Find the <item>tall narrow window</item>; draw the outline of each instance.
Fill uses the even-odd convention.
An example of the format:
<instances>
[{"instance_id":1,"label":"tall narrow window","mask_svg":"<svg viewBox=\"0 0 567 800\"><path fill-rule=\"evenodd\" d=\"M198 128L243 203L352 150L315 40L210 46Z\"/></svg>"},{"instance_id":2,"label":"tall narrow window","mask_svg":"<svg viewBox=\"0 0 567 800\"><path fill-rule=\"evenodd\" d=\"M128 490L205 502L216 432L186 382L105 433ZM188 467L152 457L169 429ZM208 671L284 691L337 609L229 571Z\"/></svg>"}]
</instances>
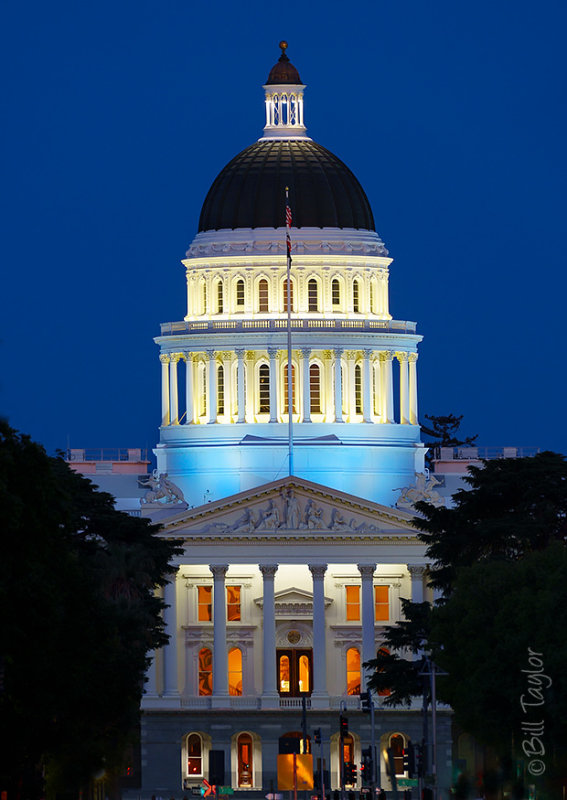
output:
<instances>
[{"instance_id":1,"label":"tall narrow window","mask_svg":"<svg viewBox=\"0 0 567 800\"><path fill-rule=\"evenodd\" d=\"M292 363L292 413L297 413L296 400L297 391L296 390L296 382L295 367ZM288 414L288 366L286 363L284 370L284 413Z\"/></svg>"},{"instance_id":2,"label":"tall narrow window","mask_svg":"<svg viewBox=\"0 0 567 800\"><path fill-rule=\"evenodd\" d=\"M354 279L353 284L353 310L356 314L360 312L360 298L359 281Z\"/></svg>"},{"instance_id":3,"label":"tall narrow window","mask_svg":"<svg viewBox=\"0 0 567 800\"><path fill-rule=\"evenodd\" d=\"M360 621L361 616L360 613L360 586L355 585L345 586L346 596L346 621Z\"/></svg>"},{"instance_id":4,"label":"tall narrow window","mask_svg":"<svg viewBox=\"0 0 567 800\"><path fill-rule=\"evenodd\" d=\"M198 621L212 621L212 586L197 586L198 602Z\"/></svg>"},{"instance_id":5,"label":"tall narrow window","mask_svg":"<svg viewBox=\"0 0 567 800\"><path fill-rule=\"evenodd\" d=\"M234 696L241 696L243 692L242 691L242 651L238 648L231 648L228 653L228 673L229 695Z\"/></svg>"},{"instance_id":6,"label":"tall narrow window","mask_svg":"<svg viewBox=\"0 0 567 800\"><path fill-rule=\"evenodd\" d=\"M260 313L267 313L269 310L269 288L268 281L264 279L261 279L258 284L258 308Z\"/></svg>"},{"instance_id":7,"label":"tall narrow window","mask_svg":"<svg viewBox=\"0 0 567 800\"><path fill-rule=\"evenodd\" d=\"M309 369L310 389L310 409L312 413L321 413L321 394L320 369L317 364L312 364Z\"/></svg>"},{"instance_id":8,"label":"tall narrow window","mask_svg":"<svg viewBox=\"0 0 567 800\"><path fill-rule=\"evenodd\" d=\"M224 369L222 365L217 366L217 415L224 415L225 411L224 390Z\"/></svg>"},{"instance_id":9,"label":"tall narrow window","mask_svg":"<svg viewBox=\"0 0 567 800\"><path fill-rule=\"evenodd\" d=\"M240 279L236 283L236 306L239 310L243 308L245 303L245 289L244 280Z\"/></svg>"},{"instance_id":10,"label":"tall narrow window","mask_svg":"<svg viewBox=\"0 0 567 800\"><path fill-rule=\"evenodd\" d=\"M338 306L339 308L341 304L340 282L336 277L332 282L332 304L335 310Z\"/></svg>"},{"instance_id":11,"label":"tall narrow window","mask_svg":"<svg viewBox=\"0 0 567 800\"><path fill-rule=\"evenodd\" d=\"M318 285L317 280L312 278L308 282L308 311L318 311Z\"/></svg>"},{"instance_id":12,"label":"tall narrow window","mask_svg":"<svg viewBox=\"0 0 567 800\"><path fill-rule=\"evenodd\" d=\"M362 371L360 365L356 365L354 370L355 386L355 414L362 414Z\"/></svg>"},{"instance_id":13,"label":"tall narrow window","mask_svg":"<svg viewBox=\"0 0 567 800\"><path fill-rule=\"evenodd\" d=\"M217 287L217 313L223 313L224 308L223 287L223 282L218 280Z\"/></svg>"},{"instance_id":14,"label":"tall narrow window","mask_svg":"<svg viewBox=\"0 0 567 800\"><path fill-rule=\"evenodd\" d=\"M267 364L262 364L259 368L258 376L259 382L258 392L259 404L258 409L259 413L269 413L270 409L270 377L269 373L270 369Z\"/></svg>"},{"instance_id":15,"label":"tall narrow window","mask_svg":"<svg viewBox=\"0 0 567 800\"><path fill-rule=\"evenodd\" d=\"M371 280L370 285L370 312L374 314L374 298L375 294L374 289L374 284Z\"/></svg>"},{"instance_id":16,"label":"tall narrow window","mask_svg":"<svg viewBox=\"0 0 567 800\"><path fill-rule=\"evenodd\" d=\"M202 759L202 742L201 737L197 734L193 733L188 736L187 741L187 756L188 760L187 767L188 776L203 776Z\"/></svg>"},{"instance_id":17,"label":"tall narrow window","mask_svg":"<svg viewBox=\"0 0 567 800\"><path fill-rule=\"evenodd\" d=\"M348 648L346 655L347 687L347 695L360 695L361 681L360 653L357 648Z\"/></svg>"},{"instance_id":18,"label":"tall narrow window","mask_svg":"<svg viewBox=\"0 0 567 800\"><path fill-rule=\"evenodd\" d=\"M226 586L227 596L227 621L241 621L241 586Z\"/></svg>"},{"instance_id":19,"label":"tall narrow window","mask_svg":"<svg viewBox=\"0 0 567 800\"><path fill-rule=\"evenodd\" d=\"M207 285L205 281L203 281L202 286L202 313L205 314L207 313Z\"/></svg>"},{"instance_id":20,"label":"tall narrow window","mask_svg":"<svg viewBox=\"0 0 567 800\"><path fill-rule=\"evenodd\" d=\"M199 679L199 696L207 696L212 695L213 682L212 679L212 654L210 648L202 648L199 652L198 677Z\"/></svg>"},{"instance_id":21,"label":"tall narrow window","mask_svg":"<svg viewBox=\"0 0 567 800\"><path fill-rule=\"evenodd\" d=\"M375 619L377 622L382 621L389 621L389 586L385 585L374 586L375 592Z\"/></svg>"},{"instance_id":22,"label":"tall narrow window","mask_svg":"<svg viewBox=\"0 0 567 800\"><path fill-rule=\"evenodd\" d=\"M310 682L310 665L308 655L302 655L299 657L298 668L298 677L299 693L308 693L311 691Z\"/></svg>"},{"instance_id":23,"label":"tall narrow window","mask_svg":"<svg viewBox=\"0 0 567 800\"><path fill-rule=\"evenodd\" d=\"M237 742L238 764L238 788L249 788L253 787L253 744L251 734L244 733L239 735Z\"/></svg>"},{"instance_id":24,"label":"tall narrow window","mask_svg":"<svg viewBox=\"0 0 567 800\"><path fill-rule=\"evenodd\" d=\"M280 693L290 693L290 680L291 672L290 659L288 655L281 655L279 659L279 665L278 669L279 675L279 689Z\"/></svg>"},{"instance_id":25,"label":"tall narrow window","mask_svg":"<svg viewBox=\"0 0 567 800\"><path fill-rule=\"evenodd\" d=\"M401 734L395 734L390 737L390 747L392 751L396 776L403 776L405 773L403 762L404 739Z\"/></svg>"},{"instance_id":26,"label":"tall narrow window","mask_svg":"<svg viewBox=\"0 0 567 800\"><path fill-rule=\"evenodd\" d=\"M288 284L287 277L282 284L283 290L283 306L286 313L288 310L287 286ZM290 307L293 312L294 306L294 292L293 279L290 282Z\"/></svg>"}]
</instances>

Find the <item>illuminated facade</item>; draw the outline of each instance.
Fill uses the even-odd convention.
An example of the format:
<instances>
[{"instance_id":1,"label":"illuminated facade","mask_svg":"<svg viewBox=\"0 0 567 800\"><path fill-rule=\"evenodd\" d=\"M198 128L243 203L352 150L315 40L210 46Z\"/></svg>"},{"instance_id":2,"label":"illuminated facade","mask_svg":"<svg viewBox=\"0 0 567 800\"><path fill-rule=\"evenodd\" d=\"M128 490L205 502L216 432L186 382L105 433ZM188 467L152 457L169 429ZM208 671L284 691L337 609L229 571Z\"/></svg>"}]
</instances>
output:
<instances>
[{"instance_id":1,"label":"illuminated facade","mask_svg":"<svg viewBox=\"0 0 567 800\"><path fill-rule=\"evenodd\" d=\"M266 83L266 126L262 138L238 155L222 170L205 198L197 234L186 256L187 316L181 321L162 325L159 343L162 375L162 414L156 470L182 489L187 503L146 502L142 512L164 523L162 535L181 539L185 547L164 590L169 644L153 657L142 708L142 796L180 797L206 780L221 781L243 797L277 789L276 762L286 740L301 736L303 698L307 709L307 746L328 789L338 789L342 761L361 762L362 750L371 744L369 719L359 709L364 664L382 646L384 629L400 618L400 598L431 599L423 544L417 539L411 514L394 506L402 487L413 486L424 465L417 415L417 335L415 323L391 319L388 302L388 272L391 260L375 229L371 208L358 180L340 160L305 135L302 81L283 50ZM377 697L377 783L388 790L384 753L393 747L400 776L404 774L399 748L422 737L421 709L386 711ZM285 189L288 185L292 212L292 345L294 472L288 475ZM440 714L438 767L447 783L448 714ZM346 708L351 730L339 752L339 709ZM312 748L313 728L321 728L324 749ZM219 758L225 766L223 778L214 777Z\"/></svg>"}]
</instances>

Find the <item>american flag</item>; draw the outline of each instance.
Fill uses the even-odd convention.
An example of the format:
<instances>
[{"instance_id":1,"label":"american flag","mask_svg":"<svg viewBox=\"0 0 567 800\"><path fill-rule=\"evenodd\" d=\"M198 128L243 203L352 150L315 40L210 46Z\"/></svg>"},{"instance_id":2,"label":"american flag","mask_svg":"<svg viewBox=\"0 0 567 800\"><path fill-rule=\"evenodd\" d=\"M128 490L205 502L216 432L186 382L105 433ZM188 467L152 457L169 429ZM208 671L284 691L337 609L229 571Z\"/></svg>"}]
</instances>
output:
<instances>
[{"instance_id":1,"label":"american flag","mask_svg":"<svg viewBox=\"0 0 567 800\"><path fill-rule=\"evenodd\" d=\"M290 230L292 223L292 215L287 198L287 188L286 190L286 207L285 211L286 221L286 233L287 253L289 258L291 255L291 245Z\"/></svg>"},{"instance_id":2,"label":"american flag","mask_svg":"<svg viewBox=\"0 0 567 800\"><path fill-rule=\"evenodd\" d=\"M287 228L290 228L292 224L292 215L291 210L288 204L286 202L286 224Z\"/></svg>"}]
</instances>

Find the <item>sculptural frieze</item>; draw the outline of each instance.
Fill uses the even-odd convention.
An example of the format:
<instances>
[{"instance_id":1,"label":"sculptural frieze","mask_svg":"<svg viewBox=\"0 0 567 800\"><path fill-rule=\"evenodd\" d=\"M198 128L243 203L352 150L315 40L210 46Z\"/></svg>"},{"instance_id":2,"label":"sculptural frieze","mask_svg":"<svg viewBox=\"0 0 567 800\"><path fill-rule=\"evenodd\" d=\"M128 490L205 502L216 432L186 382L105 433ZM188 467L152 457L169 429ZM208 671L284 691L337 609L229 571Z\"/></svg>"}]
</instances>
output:
<instances>
[{"instance_id":1,"label":"sculptural frieze","mask_svg":"<svg viewBox=\"0 0 567 800\"><path fill-rule=\"evenodd\" d=\"M407 510L413 510L414 504L419 501L425 501L437 507L445 506L445 500L434 487L442 484L435 476L427 475L424 473L416 473L416 480L415 484L394 491L402 491L396 503L396 508Z\"/></svg>"},{"instance_id":2,"label":"sculptural frieze","mask_svg":"<svg viewBox=\"0 0 567 800\"><path fill-rule=\"evenodd\" d=\"M163 473L159 474L157 469L146 479L139 478L138 482L139 486L148 489L141 501L142 504L156 504L160 505L185 503L185 499L182 490L174 483L169 478L167 473Z\"/></svg>"}]
</instances>

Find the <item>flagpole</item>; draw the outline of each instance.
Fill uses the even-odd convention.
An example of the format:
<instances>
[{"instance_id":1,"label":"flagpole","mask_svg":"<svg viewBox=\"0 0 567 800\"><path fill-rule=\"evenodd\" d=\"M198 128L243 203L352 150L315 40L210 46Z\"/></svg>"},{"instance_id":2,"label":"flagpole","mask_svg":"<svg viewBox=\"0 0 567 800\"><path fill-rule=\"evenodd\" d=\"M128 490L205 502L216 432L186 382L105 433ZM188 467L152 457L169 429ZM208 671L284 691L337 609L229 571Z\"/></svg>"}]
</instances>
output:
<instances>
[{"instance_id":1,"label":"flagpole","mask_svg":"<svg viewBox=\"0 0 567 800\"><path fill-rule=\"evenodd\" d=\"M293 377L292 354L291 327L291 240L290 235L291 221L291 211L289 205L289 189L286 185L286 239L287 261L287 289L286 293L287 313L287 353L288 373L287 377L288 395L288 455L289 475L293 476Z\"/></svg>"}]
</instances>

